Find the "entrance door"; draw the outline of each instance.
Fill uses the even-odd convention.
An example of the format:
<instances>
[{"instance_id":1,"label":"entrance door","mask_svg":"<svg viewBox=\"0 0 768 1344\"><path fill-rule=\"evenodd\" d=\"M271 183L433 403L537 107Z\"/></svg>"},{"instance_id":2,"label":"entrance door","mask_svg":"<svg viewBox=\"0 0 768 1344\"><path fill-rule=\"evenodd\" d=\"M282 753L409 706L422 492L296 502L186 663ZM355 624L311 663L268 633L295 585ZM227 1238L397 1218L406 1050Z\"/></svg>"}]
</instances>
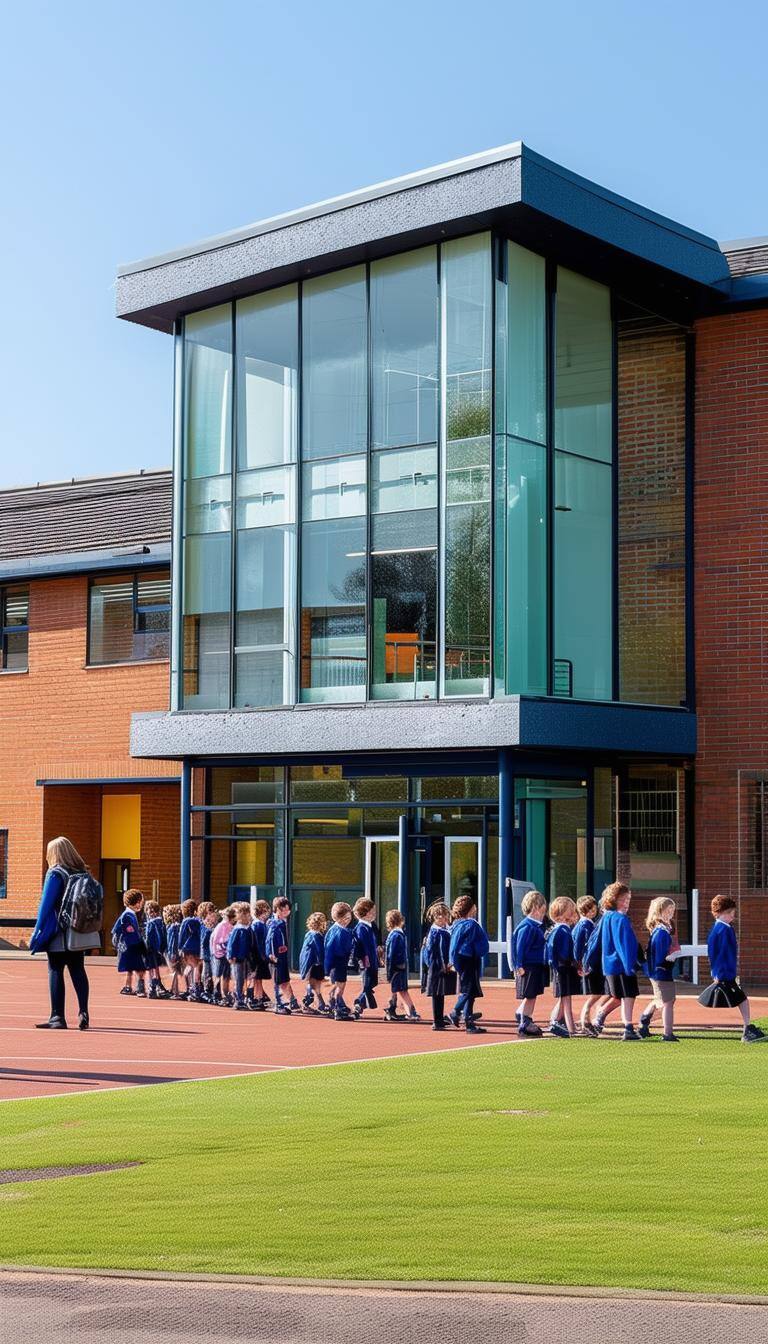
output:
<instances>
[{"instance_id":1,"label":"entrance door","mask_svg":"<svg viewBox=\"0 0 768 1344\"><path fill-rule=\"evenodd\" d=\"M450 907L460 895L470 895L479 908L480 900L480 876L483 871L483 842L481 837L445 837L445 901Z\"/></svg>"},{"instance_id":2,"label":"entrance door","mask_svg":"<svg viewBox=\"0 0 768 1344\"><path fill-rule=\"evenodd\" d=\"M376 903L377 910L377 919L383 929L385 911L398 908L399 856L400 844L398 836L366 837L365 894Z\"/></svg>"},{"instance_id":3,"label":"entrance door","mask_svg":"<svg viewBox=\"0 0 768 1344\"><path fill-rule=\"evenodd\" d=\"M130 860L104 859L101 865L101 881L104 891L104 910L103 925L105 933L104 946L107 953L113 951L109 934L116 920L123 909L122 897L124 892L130 889Z\"/></svg>"}]
</instances>

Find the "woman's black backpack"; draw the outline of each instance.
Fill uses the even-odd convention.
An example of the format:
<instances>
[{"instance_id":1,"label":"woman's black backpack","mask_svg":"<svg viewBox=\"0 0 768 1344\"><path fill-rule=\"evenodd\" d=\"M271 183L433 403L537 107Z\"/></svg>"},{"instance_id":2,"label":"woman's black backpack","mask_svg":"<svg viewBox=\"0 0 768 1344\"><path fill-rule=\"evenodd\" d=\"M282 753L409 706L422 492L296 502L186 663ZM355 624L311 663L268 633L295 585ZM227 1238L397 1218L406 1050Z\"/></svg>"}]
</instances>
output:
<instances>
[{"instance_id":1,"label":"woman's black backpack","mask_svg":"<svg viewBox=\"0 0 768 1344\"><path fill-rule=\"evenodd\" d=\"M59 910L59 922L61 927L82 934L96 933L102 929L103 919L104 896L102 886L90 873L84 872L69 873L65 870L58 869L66 879L66 886Z\"/></svg>"}]
</instances>

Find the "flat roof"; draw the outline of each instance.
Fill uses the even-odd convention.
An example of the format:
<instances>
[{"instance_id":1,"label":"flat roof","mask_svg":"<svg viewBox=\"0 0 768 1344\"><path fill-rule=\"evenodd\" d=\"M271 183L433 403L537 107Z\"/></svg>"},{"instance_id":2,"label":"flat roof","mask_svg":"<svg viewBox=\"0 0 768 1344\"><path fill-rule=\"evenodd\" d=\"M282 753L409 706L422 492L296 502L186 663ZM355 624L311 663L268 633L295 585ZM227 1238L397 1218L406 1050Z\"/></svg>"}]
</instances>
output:
<instances>
[{"instance_id":1,"label":"flat roof","mask_svg":"<svg viewBox=\"0 0 768 1344\"><path fill-rule=\"evenodd\" d=\"M587 268L612 278L624 265L655 268L661 283L679 283L691 301L696 287L716 288L729 278L728 265L716 240L594 183L517 142L414 172L275 216L193 244L119 267L117 278L117 316L166 331L186 312L290 281L467 232L499 227L521 241L564 257L566 265L583 257Z\"/></svg>"}]
</instances>

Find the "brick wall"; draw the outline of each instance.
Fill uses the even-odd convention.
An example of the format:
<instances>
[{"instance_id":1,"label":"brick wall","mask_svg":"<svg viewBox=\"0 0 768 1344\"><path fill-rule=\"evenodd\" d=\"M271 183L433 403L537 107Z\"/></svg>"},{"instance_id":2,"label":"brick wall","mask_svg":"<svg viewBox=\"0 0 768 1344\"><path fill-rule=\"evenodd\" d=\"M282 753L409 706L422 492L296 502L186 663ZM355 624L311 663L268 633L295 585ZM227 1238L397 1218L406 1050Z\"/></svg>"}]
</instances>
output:
<instances>
[{"instance_id":1,"label":"brick wall","mask_svg":"<svg viewBox=\"0 0 768 1344\"><path fill-rule=\"evenodd\" d=\"M697 701L700 740L696 769L696 881L706 908L713 894L723 890L738 897L743 973L748 984L768 984L768 893L755 892L747 860L750 844L748 781L739 782L739 771L768 771L768 310L758 310L699 321L696 334L695 600Z\"/></svg>"},{"instance_id":2,"label":"brick wall","mask_svg":"<svg viewBox=\"0 0 768 1344\"><path fill-rule=\"evenodd\" d=\"M44 869L44 845L53 834L67 833L98 863L100 824L99 791L83 785L45 789L36 786L37 778L113 778L177 774L175 763L132 760L129 754L129 726L132 711L164 709L168 703L168 666L166 662L92 668L86 667L87 578L69 577L30 582L29 672L0 675L0 828L9 830L7 899L0 904L1 917L32 917L36 912ZM160 786L156 796L148 789L145 801L143 833L152 865L170 887L178 886L178 799L176 786ZM4 929L1 935L6 942L18 941L12 930Z\"/></svg>"}]
</instances>

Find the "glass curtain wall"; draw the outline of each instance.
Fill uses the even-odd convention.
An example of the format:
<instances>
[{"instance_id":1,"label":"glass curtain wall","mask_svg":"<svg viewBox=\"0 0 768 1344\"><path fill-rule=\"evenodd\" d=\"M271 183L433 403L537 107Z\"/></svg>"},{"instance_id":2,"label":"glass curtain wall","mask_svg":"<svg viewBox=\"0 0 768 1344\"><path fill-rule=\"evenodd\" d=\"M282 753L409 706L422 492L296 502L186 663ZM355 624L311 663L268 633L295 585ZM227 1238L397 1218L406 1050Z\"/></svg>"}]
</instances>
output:
<instances>
[{"instance_id":1,"label":"glass curtain wall","mask_svg":"<svg viewBox=\"0 0 768 1344\"><path fill-rule=\"evenodd\" d=\"M553 692L588 700L610 700L613 693L613 336L610 289L563 268L558 268L556 314L553 537L554 551L554 641Z\"/></svg>"},{"instance_id":2,"label":"glass curtain wall","mask_svg":"<svg viewBox=\"0 0 768 1344\"><path fill-rule=\"evenodd\" d=\"M232 306L222 306L186 317L185 326L184 479L182 681L183 706L189 709L218 709L230 706L231 514L232 420Z\"/></svg>"},{"instance_id":3,"label":"glass curtain wall","mask_svg":"<svg viewBox=\"0 0 768 1344\"><path fill-rule=\"evenodd\" d=\"M488 235L447 242L442 249L442 284L445 397L445 437L443 457L444 582L443 586L444 642L442 675L444 695L490 695L491 543L491 445L493 362L491 249Z\"/></svg>"},{"instance_id":4,"label":"glass curtain wall","mask_svg":"<svg viewBox=\"0 0 768 1344\"><path fill-rule=\"evenodd\" d=\"M437 620L438 471L438 298L437 249L432 247L373 263L370 271L372 390L371 515L371 640L370 693L372 699L431 698L435 695Z\"/></svg>"}]
</instances>

